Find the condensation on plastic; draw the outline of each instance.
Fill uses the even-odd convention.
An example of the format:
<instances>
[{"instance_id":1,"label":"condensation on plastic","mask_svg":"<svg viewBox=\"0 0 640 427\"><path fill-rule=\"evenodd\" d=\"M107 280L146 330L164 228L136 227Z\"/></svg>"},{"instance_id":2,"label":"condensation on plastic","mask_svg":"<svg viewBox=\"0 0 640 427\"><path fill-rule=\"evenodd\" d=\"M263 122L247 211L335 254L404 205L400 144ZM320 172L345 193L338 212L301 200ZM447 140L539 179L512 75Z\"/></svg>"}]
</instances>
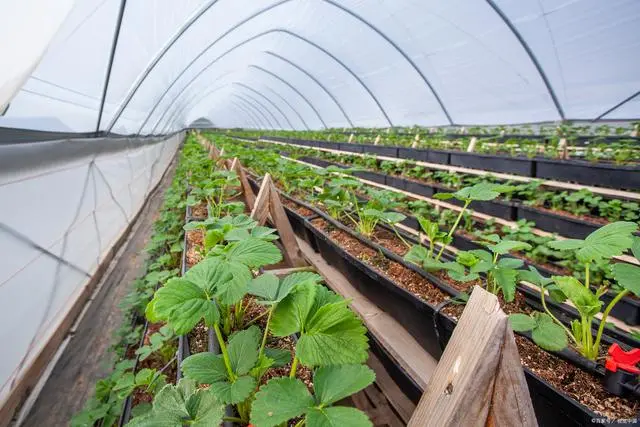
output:
<instances>
[{"instance_id":1,"label":"condensation on plastic","mask_svg":"<svg viewBox=\"0 0 640 427\"><path fill-rule=\"evenodd\" d=\"M640 2L633 0L484 0L419 1L413 0L241 0L159 0L151 2L127 1L100 128L124 134L157 134L183 128L199 118L207 118L216 126L310 129L361 126L527 123L565 119L596 119L640 89ZM43 59L0 123L22 122L52 130L94 131L96 126L109 55L121 0L79 0ZM640 115L638 96L602 117L606 119L630 119Z\"/></svg>"},{"instance_id":2,"label":"condensation on plastic","mask_svg":"<svg viewBox=\"0 0 640 427\"><path fill-rule=\"evenodd\" d=\"M7 343L0 357L0 401L4 400L22 371L28 366L82 292L99 265L136 215L170 163L184 135L180 133L167 138L145 139L104 139L68 140L6 145L0 146L0 198L4 206L0 211L0 250L3 255L0 261L0 340Z\"/></svg>"}]
</instances>

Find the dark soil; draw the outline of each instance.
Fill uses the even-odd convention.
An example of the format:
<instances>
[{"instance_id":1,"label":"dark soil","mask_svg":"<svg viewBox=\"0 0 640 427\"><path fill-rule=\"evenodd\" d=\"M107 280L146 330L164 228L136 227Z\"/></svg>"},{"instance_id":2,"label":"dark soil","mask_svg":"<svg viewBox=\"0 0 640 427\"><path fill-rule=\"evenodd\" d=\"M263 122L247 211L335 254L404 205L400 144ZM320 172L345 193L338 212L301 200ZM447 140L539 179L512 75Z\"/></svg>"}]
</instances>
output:
<instances>
[{"instance_id":1,"label":"dark soil","mask_svg":"<svg viewBox=\"0 0 640 427\"><path fill-rule=\"evenodd\" d=\"M186 260L187 268L190 268L202 260L202 255L199 250L204 246L204 233L200 230L192 230L186 232Z\"/></svg>"},{"instance_id":2,"label":"dark soil","mask_svg":"<svg viewBox=\"0 0 640 427\"><path fill-rule=\"evenodd\" d=\"M191 213L192 217L200 219L206 219L208 216L207 202L202 202L201 203L191 208Z\"/></svg>"},{"instance_id":3,"label":"dark soil","mask_svg":"<svg viewBox=\"0 0 640 427\"><path fill-rule=\"evenodd\" d=\"M314 214L314 212L303 206L301 206L297 204L291 200L286 198L282 198L282 201L283 205L299 214L304 217L308 217Z\"/></svg>"}]
</instances>

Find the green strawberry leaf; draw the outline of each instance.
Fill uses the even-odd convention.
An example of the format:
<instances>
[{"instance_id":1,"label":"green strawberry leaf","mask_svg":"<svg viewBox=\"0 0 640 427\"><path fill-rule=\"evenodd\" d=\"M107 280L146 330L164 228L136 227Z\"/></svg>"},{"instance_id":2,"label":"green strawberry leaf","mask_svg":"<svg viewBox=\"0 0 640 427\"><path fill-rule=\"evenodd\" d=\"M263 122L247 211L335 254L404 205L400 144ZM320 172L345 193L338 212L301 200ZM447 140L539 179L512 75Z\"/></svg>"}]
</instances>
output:
<instances>
[{"instance_id":1,"label":"green strawberry leaf","mask_svg":"<svg viewBox=\"0 0 640 427\"><path fill-rule=\"evenodd\" d=\"M226 380L228 376L222 355L206 352L192 355L183 360L181 365L181 369L185 377L196 381L201 384L211 384Z\"/></svg>"},{"instance_id":2,"label":"green strawberry leaf","mask_svg":"<svg viewBox=\"0 0 640 427\"><path fill-rule=\"evenodd\" d=\"M576 257L583 263L595 261L621 255L623 252L632 247L634 242L632 235L638 228L638 224L631 222L620 221L605 225L592 233L583 240L572 239L550 242L549 247L560 250L576 250Z\"/></svg>"},{"instance_id":3,"label":"green strawberry leaf","mask_svg":"<svg viewBox=\"0 0 640 427\"><path fill-rule=\"evenodd\" d=\"M334 365L319 367L314 374L313 382L317 403L326 406L332 404L361 390L372 384L375 379L375 374L370 368L365 365Z\"/></svg>"},{"instance_id":4,"label":"green strawberry leaf","mask_svg":"<svg viewBox=\"0 0 640 427\"><path fill-rule=\"evenodd\" d=\"M615 279L620 286L636 295L640 297L640 267L634 265L623 263L616 263L611 268Z\"/></svg>"},{"instance_id":5,"label":"green strawberry leaf","mask_svg":"<svg viewBox=\"0 0 640 427\"><path fill-rule=\"evenodd\" d=\"M250 238L236 243L226 255L228 260L247 265L248 267L255 268L278 263L282 260L282 255L279 249L273 243L255 238Z\"/></svg>"},{"instance_id":6,"label":"green strawberry leaf","mask_svg":"<svg viewBox=\"0 0 640 427\"><path fill-rule=\"evenodd\" d=\"M303 415L308 408L313 406L315 402L304 383L298 379L294 378L274 378L267 382L255 395L255 399L252 405L251 414L251 423L257 427L273 427L285 422L293 418Z\"/></svg>"},{"instance_id":7,"label":"green strawberry leaf","mask_svg":"<svg viewBox=\"0 0 640 427\"><path fill-rule=\"evenodd\" d=\"M309 427L341 427L345 426L354 427L372 427L373 425L365 413L355 408L345 407L329 407L327 408L318 409L314 408L309 410L306 417L306 425Z\"/></svg>"},{"instance_id":8,"label":"green strawberry leaf","mask_svg":"<svg viewBox=\"0 0 640 427\"><path fill-rule=\"evenodd\" d=\"M316 293L316 286L310 283L305 283L299 285L281 301L278 304L274 310L270 324L270 329L274 336L280 337L284 336L288 336L301 330L305 323L308 315L313 306Z\"/></svg>"},{"instance_id":9,"label":"green strawberry leaf","mask_svg":"<svg viewBox=\"0 0 640 427\"><path fill-rule=\"evenodd\" d=\"M529 331L533 330L536 326L536 320L532 317L528 315L519 313L509 315L509 320L512 330L516 332L522 332Z\"/></svg>"},{"instance_id":10,"label":"green strawberry leaf","mask_svg":"<svg viewBox=\"0 0 640 427\"><path fill-rule=\"evenodd\" d=\"M239 376L244 375L252 368L253 368L258 360L258 350L262 336L260 329L254 325L247 329L238 332L230 337L227 349L232 369L235 374Z\"/></svg>"}]
</instances>

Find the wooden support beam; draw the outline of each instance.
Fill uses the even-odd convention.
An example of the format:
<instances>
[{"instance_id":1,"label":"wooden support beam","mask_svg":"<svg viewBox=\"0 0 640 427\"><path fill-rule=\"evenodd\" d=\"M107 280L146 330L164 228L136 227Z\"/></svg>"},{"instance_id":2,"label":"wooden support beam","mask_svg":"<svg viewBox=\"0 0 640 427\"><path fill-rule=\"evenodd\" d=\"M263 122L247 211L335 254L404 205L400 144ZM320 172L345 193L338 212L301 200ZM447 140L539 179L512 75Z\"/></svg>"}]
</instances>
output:
<instances>
[{"instance_id":1,"label":"wooden support beam","mask_svg":"<svg viewBox=\"0 0 640 427\"><path fill-rule=\"evenodd\" d=\"M408 425L412 427L435 426L441 427L474 426L537 426L536 419L513 333L508 323L508 317L501 309L496 296L476 286L428 385Z\"/></svg>"},{"instance_id":2,"label":"wooden support beam","mask_svg":"<svg viewBox=\"0 0 640 427\"><path fill-rule=\"evenodd\" d=\"M252 188L249 183L244 169L241 164L239 159L236 156L231 162L229 169L231 171L235 171L240 181L245 200L249 210L253 210L255 205L256 197L254 193Z\"/></svg>"},{"instance_id":3,"label":"wooden support beam","mask_svg":"<svg viewBox=\"0 0 640 427\"><path fill-rule=\"evenodd\" d=\"M284 249L284 255L285 259L291 266L298 267L306 266L307 264L301 254L295 235L280 199L279 194L272 180L271 175L267 173L263 179L256 201L251 213L251 217L263 225L269 217L274 226L278 231L279 237Z\"/></svg>"},{"instance_id":4,"label":"wooden support beam","mask_svg":"<svg viewBox=\"0 0 640 427\"><path fill-rule=\"evenodd\" d=\"M316 271L315 267L311 266L306 266L304 267L295 267L289 268L275 269L271 270L265 269L265 273L269 273L274 275L280 278L287 276L294 273L303 272L314 272Z\"/></svg>"}]
</instances>

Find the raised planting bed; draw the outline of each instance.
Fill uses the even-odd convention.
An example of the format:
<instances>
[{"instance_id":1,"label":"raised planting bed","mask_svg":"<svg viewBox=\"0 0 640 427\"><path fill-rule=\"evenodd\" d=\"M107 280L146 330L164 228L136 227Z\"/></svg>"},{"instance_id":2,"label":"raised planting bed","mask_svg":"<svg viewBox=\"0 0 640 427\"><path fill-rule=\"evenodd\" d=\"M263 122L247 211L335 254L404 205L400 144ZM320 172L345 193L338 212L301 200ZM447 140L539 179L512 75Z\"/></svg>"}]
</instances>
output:
<instances>
[{"instance_id":1,"label":"raised planting bed","mask_svg":"<svg viewBox=\"0 0 640 427\"><path fill-rule=\"evenodd\" d=\"M354 146L349 152L359 152L355 146L360 145L363 153L388 157L394 157L488 171L569 182L576 182L581 184L629 190L640 190L640 166L634 165L619 165L604 163L594 163L581 160L562 160L538 158L514 157L503 155L494 155L448 150L417 149L393 146L375 146L368 144L348 144ZM267 137L264 139L293 144L344 151L340 144L331 142L294 140L286 138ZM378 154L374 151L366 151L372 147L377 147L373 150L384 150L385 154Z\"/></svg>"},{"instance_id":2,"label":"raised planting bed","mask_svg":"<svg viewBox=\"0 0 640 427\"><path fill-rule=\"evenodd\" d=\"M318 246L322 255L354 283L362 293L383 309L397 318L426 350L435 357L439 357L453 329L456 317L463 308L451 305L438 307L441 302L457 292L440 279L404 262L385 248L364 239L319 212L320 217L308 223L318 240ZM617 402L624 416L631 417L638 405L624 399L613 398L600 386L601 372L597 370L584 371L563 360L562 356L568 359L581 358L574 353L560 354L560 358L544 352L524 337L517 337L521 355L524 349L525 371L539 421L543 425L586 425L598 414L558 391L561 387L599 410L606 410L599 404L599 398ZM540 367L538 360L541 354L555 367ZM587 368L593 364L584 360L582 367ZM583 387L590 387L588 395L584 393ZM538 376L538 372L545 374L546 379ZM558 372L562 372L562 377L558 378ZM600 390L594 394L594 388Z\"/></svg>"}]
</instances>

